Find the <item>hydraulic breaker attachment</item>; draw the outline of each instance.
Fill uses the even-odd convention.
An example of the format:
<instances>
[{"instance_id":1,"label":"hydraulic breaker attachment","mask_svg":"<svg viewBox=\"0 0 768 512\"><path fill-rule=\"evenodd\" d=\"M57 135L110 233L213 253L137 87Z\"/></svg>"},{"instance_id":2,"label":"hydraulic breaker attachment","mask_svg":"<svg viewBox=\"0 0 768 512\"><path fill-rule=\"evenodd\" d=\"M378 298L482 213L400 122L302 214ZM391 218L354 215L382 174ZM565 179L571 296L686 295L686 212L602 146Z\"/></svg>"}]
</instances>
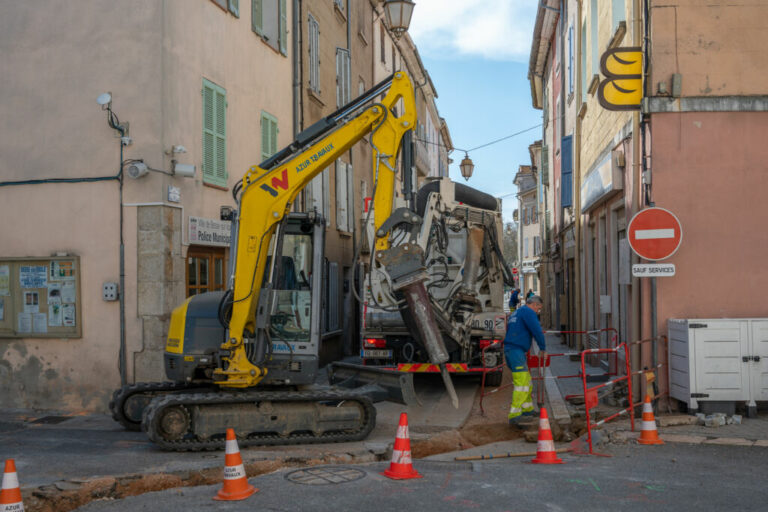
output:
<instances>
[{"instance_id":1,"label":"hydraulic breaker attachment","mask_svg":"<svg viewBox=\"0 0 768 512\"><path fill-rule=\"evenodd\" d=\"M396 402L406 405L422 405L415 392L413 381L413 374L396 372L349 363L339 362L333 362L328 367L328 373L329 383L334 386L352 389L356 392L368 396L373 402L386 401Z\"/></svg>"}]
</instances>

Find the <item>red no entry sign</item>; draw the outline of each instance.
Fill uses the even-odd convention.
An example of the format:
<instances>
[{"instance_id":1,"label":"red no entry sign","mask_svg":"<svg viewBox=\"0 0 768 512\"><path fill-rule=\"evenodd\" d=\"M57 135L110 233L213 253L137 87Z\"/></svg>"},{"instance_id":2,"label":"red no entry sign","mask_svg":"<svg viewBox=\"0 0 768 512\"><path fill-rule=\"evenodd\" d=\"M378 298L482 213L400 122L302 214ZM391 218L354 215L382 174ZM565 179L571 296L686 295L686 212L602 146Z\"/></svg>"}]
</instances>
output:
<instances>
[{"instance_id":1,"label":"red no entry sign","mask_svg":"<svg viewBox=\"0 0 768 512\"><path fill-rule=\"evenodd\" d=\"M663 260L673 255L679 247L682 239L682 227L677 217L666 209L655 207L651 207L637 213L630 222L628 232L630 246L637 255L648 260Z\"/></svg>"}]
</instances>

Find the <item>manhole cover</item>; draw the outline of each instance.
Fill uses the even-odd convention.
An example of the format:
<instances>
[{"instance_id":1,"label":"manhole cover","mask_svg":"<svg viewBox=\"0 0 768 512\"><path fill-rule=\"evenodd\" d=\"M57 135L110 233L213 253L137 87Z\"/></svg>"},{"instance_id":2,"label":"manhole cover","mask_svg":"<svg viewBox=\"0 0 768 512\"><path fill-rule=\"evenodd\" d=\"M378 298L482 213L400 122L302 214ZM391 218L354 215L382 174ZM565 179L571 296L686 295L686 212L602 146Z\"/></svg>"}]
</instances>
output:
<instances>
[{"instance_id":1,"label":"manhole cover","mask_svg":"<svg viewBox=\"0 0 768 512\"><path fill-rule=\"evenodd\" d=\"M341 467L335 467L331 468L316 468L297 470L289 473L284 477L288 480L295 483L309 485L321 485L338 484L355 481L361 479L366 476L365 472L357 469Z\"/></svg>"},{"instance_id":2,"label":"manhole cover","mask_svg":"<svg viewBox=\"0 0 768 512\"><path fill-rule=\"evenodd\" d=\"M34 424L58 424L70 419L70 416L47 416L36 419L30 423Z\"/></svg>"}]
</instances>

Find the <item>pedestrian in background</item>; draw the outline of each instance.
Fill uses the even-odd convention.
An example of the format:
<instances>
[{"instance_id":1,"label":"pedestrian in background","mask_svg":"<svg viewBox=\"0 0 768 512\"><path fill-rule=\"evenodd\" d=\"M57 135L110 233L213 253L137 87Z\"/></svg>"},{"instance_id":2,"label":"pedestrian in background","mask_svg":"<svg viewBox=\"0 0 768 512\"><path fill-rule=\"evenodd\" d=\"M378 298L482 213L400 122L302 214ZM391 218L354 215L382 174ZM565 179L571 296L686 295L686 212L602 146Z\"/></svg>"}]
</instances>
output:
<instances>
[{"instance_id":1,"label":"pedestrian in background","mask_svg":"<svg viewBox=\"0 0 768 512\"><path fill-rule=\"evenodd\" d=\"M510 311L515 311L518 305L519 301L519 294L520 290L517 288L513 288L512 292L511 293L509 303L509 307Z\"/></svg>"},{"instance_id":2,"label":"pedestrian in background","mask_svg":"<svg viewBox=\"0 0 768 512\"><path fill-rule=\"evenodd\" d=\"M546 341L538 317L543 307L542 298L534 294L527 298L525 305L520 307L508 317L506 336L504 340L504 350L506 363L512 372L513 384L513 392L508 419L510 425L517 425L522 417L532 416L534 409L532 401L532 377L527 367L526 356L532 345L532 340L535 340L540 350L539 358L546 361Z\"/></svg>"},{"instance_id":3,"label":"pedestrian in background","mask_svg":"<svg viewBox=\"0 0 768 512\"><path fill-rule=\"evenodd\" d=\"M529 290L526 296L526 301L529 298L534 296L535 295L532 289L529 289Z\"/></svg>"}]
</instances>

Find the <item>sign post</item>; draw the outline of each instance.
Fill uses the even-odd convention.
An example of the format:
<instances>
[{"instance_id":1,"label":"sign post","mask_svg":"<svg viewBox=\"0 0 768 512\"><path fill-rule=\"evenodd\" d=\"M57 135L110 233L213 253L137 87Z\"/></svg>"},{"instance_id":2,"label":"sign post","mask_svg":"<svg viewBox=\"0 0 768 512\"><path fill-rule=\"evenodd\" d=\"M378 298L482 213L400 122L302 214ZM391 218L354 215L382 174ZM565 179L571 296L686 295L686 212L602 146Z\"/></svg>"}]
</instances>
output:
<instances>
[{"instance_id":1,"label":"sign post","mask_svg":"<svg viewBox=\"0 0 768 512\"><path fill-rule=\"evenodd\" d=\"M681 243L683 234L681 224L675 215L666 209L655 207L643 209L632 217L628 227L628 237L630 246L635 254L644 259L654 261L659 261L670 257L677 251ZM633 276L642 277L651 277L651 313L653 366L656 365L656 345L657 327L656 294L656 276L675 276L675 264L654 264L633 265Z\"/></svg>"}]
</instances>

